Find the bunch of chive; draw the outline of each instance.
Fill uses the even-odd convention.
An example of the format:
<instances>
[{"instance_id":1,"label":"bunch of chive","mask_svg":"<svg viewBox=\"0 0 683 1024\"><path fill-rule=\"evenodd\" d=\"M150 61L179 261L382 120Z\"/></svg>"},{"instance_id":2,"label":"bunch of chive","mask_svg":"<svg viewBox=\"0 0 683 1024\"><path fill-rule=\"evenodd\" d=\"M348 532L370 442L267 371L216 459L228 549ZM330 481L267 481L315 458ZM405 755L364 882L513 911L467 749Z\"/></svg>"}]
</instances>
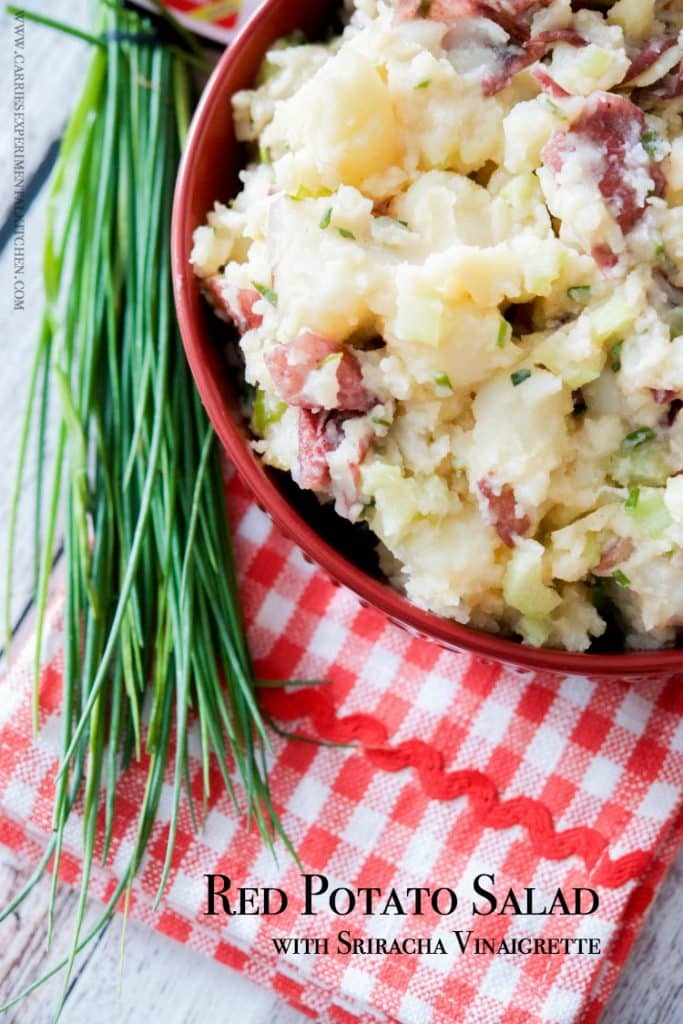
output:
<instances>
[{"instance_id":1,"label":"bunch of chive","mask_svg":"<svg viewBox=\"0 0 683 1024\"><path fill-rule=\"evenodd\" d=\"M268 738L256 699L256 682L245 636L225 506L220 451L192 383L173 315L169 253L170 208L175 176L193 97L187 36L164 43L151 20L127 10L121 0L94 0L99 33L76 33L94 48L83 92L65 132L53 180L44 254L45 309L31 376L10 530L7 608L12 588L12 550L16 533L18 501L33 435L37 445L40 494L47 493L45 528L37 526L35 726L38 722L38 681L49 577L56 545L59 508L63 507L65 580L62 760L56 786L53 837L28 887L0 916L4 920L29 893L52 861L53 878L48 933L67 823L78 799L83 823L83 868L71 955L13 1002L65 967L62 1006L77 952L101 930L136 876L157 815L165 772L172 758L174 779L170 830L159 892L161 897L170 868L183 789L196 821L188 780L188 713L196 713L206 802L209 798L210 759L214 755L227 788L235 798L230 771L233 765L245 791L246 810L269 844L278 833L291 849L270 799L265 760ZM133 852L96 927L83 935L83 921L98 836L98 816L104 819L103 860L108 856L117 814L116 783L128 765L146 754L146 784ZM59 393L59 416L56 467L48 488L43 467L47 412L51 386Z\"/></svg>"}]
</instances>

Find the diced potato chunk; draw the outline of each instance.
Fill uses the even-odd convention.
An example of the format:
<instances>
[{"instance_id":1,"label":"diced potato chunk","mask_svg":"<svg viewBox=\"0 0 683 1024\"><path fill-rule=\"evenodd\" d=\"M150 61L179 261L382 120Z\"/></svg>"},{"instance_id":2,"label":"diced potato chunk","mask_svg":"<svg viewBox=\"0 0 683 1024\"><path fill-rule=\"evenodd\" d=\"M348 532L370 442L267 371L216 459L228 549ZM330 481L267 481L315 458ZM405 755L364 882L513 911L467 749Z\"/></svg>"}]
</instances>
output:
<instances>
[{"instance_id":1,"label":"diced potato chunk","mask_svg":"<svg viewBox=\"0 0 683 1024\"><path fill-rule=\"evenodd\" d=\"M369 59L351 48L346 48L324 66L298 95L297 144L310 148L315 164L324 176L331 174L347 184L358 186L371 176L377 175L398 162L400 157L396 119L390 95L377 69Z\"/></svg>"},{"instance_id":2,"label":"diced potato chunk","mask_svg":"<svg viewBox=\"0 0 683 1024\"><path fill-rule=\"evenodd\" d=\"M655 15L655 0L617 0L610 9L607 16L610 23L621 27L626 35L642 40L651 34Z\"/></svg>"}]
</instances>

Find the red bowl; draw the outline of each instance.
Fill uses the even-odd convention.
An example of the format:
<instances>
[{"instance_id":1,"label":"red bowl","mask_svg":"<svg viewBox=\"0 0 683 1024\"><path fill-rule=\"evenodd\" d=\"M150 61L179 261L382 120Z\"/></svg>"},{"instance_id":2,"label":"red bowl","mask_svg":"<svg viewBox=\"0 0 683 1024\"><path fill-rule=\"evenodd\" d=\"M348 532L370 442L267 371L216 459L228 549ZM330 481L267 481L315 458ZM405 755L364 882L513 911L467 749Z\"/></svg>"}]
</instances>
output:
<instances>
[{"instance_id":1,"label":"red bowl","mask_svg":"<svg viewBox=\"0 0 683 1024\"><path fill-rule=\"evenodd\" d=\"M282 530L337 581L352 589L360 598L409 631L453 650L463 651L523 669L606 678L633 677L661 678L683 670L683 653L680 649L629 654L571 653L526 647L516 642L465 627L415 607L385 583L337 550L324 536L304 500L261 463L251 449L213 316L203 300L189 261L193 230L203 223L216 198L225 202L235 193L245 156L232 131L231 98L236 91L252 86L266 50L278 38L300 28L309 36L322 35L338 4L332 0L313 4L308 0L270 0L261 7L217 65L195 113L178 178L173 207L172 250L174 289L179 324L187 356L206 410L231 460L259 503Z\"/></svg>"}]
</instances>

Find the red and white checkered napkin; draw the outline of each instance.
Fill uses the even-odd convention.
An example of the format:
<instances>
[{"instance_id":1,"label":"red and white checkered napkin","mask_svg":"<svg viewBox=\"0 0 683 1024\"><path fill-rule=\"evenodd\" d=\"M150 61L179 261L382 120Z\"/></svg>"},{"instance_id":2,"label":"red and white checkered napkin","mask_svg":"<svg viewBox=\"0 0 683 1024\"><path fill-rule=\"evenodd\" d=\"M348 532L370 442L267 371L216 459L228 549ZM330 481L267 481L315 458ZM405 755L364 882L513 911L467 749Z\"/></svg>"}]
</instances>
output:
<instances>
[{"instance_id":1,"label":"red and white checkered napkin","mask_svg":"<svg viewBox=\"0 0 683 1024\"><path fill-rule=\"evenodd\" d=\"M252 648L263 677L329 678L326 688L268 693L268 710L287 728L353 747L323 746L276 738L269 773L275 802L307 872L324 873L332 887L451 887L461 895L453 916L334 916L321 906L318 916L301 917L301 871L282 850L277 864L254 832L244 830L216 778L216 796L200 834L195 836L186 812L178 838L176 860L162 912L151 909L165 849L170 802L167 798L132 900L133 915L276 990L314 1020L337 1022L399 1021L408 1024L556 1024L597 1019L681 836L683 736L681 679L666 683L599 683L576 677L559 680L516 673L445 652L396 628L305 562L299 550L280 535L234 480L230 494ZM37 858L50 828L50 807L58 744L59 661L54 661L43 674L41 731L35 743L30 736L29 672L19 664L0 689L0 840ZM472 916L472 881L478 873L495 874L498 894L534 886L538 902L551 898L558 888L594 887L600 894L600 909L589 917ZM224 872L235 886L279 886L289 894L289 907L282 916L206 917L205 873ZM475 938L591 936L601 940L602 954L476 954L471 947ZM95 880L100 897L109 894L131 844L142 776L133 767L119 788L119 825L110 862ZM358 937L442 936L448 953L349 955L335 952L340 928ZM277 955L272 936L330 937L328 955ZM71 828L65 874L71 882L78 877L79 829ZM466 953L459 953L452 928L475 931ZM192 783L201 794L200 765L196 762Z\"/></svg>"}]
</instances>

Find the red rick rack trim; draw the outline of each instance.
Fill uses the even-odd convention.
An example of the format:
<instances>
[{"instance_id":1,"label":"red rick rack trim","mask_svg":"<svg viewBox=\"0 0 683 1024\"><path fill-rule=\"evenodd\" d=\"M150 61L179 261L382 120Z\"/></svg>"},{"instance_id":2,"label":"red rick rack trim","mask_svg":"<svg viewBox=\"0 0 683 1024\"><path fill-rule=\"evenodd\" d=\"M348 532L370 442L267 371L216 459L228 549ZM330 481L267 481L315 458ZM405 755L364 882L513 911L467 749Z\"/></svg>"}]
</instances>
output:
<instances>
[{"instance_id":1,"label":"red rick rack trim","mask_svg":"<svg viewBox=\"0 0 683 1024\"><path fill-rule=\"evenodd\" d=\"M461 797L469 797L484 826L502 831L518 824L526 829L535 853L550 860L563 860L573 856L580 857L592 873L593 884L616 890L628 882L640 879L650 867L651 855L640 849L613 860L607 854L608 839L596 829L584 825L557 831L550 809L541 801L526 797L501 800L494 782L483 772L476 770L445 770L443 756L437 747L415 738L392 746L388 743L388 731L379 718L360 712L338 718L332 699L319 689L309 688L290 693L280 690L268 691L262 698L263 709L277 720L287 723L308 717L316 731L315 739L342 744L357 743L370 762L382 771L397 772L411 768L415 770L424 793L433 800L451 801Z\"/></svg>"}]
</instances>

